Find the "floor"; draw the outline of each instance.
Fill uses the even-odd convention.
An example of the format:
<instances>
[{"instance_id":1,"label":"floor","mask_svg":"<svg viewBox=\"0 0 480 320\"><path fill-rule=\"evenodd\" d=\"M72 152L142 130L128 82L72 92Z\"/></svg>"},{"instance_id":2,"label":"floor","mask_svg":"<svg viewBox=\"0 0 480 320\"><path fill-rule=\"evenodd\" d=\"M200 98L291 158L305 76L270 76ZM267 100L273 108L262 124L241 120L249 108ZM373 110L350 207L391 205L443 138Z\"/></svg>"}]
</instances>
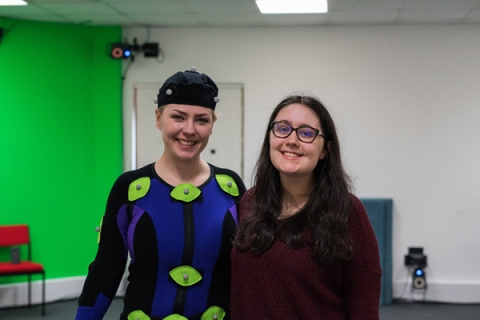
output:
<instances>
[{"instance_id":1,"label":"floor","mask_svg":"<svg viewBox=\"0 0 480 320\"><path fill-rule=\"evenodd\" d=\"M443 320L480 320L480 304L449 304L427 303L394 303L394 304L380 307L380 319L383 320ZM60 301L47 304L46 309L46 316L41 318L41 306L34 306L31 308L16 308L0 309L0 319L11 320L59 320L74 319L76 308L76 300L69 300L67 301ZM118 320L118 316L122 307L122 299L115 299L103 320Z\"/></svg>"}]
</instances>

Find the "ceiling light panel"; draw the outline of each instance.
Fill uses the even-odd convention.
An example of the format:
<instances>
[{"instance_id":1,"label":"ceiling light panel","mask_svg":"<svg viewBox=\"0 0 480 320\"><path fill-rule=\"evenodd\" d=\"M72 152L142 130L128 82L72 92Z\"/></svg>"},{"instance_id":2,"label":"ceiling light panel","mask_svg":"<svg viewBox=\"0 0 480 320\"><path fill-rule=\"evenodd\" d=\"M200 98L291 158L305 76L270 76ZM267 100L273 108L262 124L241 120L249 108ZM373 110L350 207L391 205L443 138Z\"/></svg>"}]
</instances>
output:
<instances>
[{"instance_id":1,"label":"ceiling light panel","mask_svg":"<svg viewBox=\"0 0 480 320\"><path fill-rule=\"evenodd\" d=\"M23 6L28 5L28 3L22 0L0 0L0 6Z\"/></svg>"},{"instance_id":2,"label":"ceiling light panel","mask_svg":"<svg viewBox=\"0 0 480 320\"><path fill-rule=\"evenodd\" d=\"M256 3L259 9L262 14L294 14L317 13L324 13L328 12L328 5L327 0L255 0Z\"/></svg>"}]
</instances>

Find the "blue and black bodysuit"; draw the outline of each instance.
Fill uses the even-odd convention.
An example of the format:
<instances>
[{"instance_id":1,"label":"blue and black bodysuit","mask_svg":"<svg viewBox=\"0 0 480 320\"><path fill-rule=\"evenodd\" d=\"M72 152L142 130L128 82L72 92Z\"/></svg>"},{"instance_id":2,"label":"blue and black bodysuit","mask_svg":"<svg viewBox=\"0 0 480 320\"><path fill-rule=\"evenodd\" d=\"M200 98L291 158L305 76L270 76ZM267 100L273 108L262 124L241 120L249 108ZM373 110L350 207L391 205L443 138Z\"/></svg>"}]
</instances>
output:
<instances>
[{"instance_id":1,"label":"blue and black bodysuit","mask_svg":"<svg viewBox=\"0 0 480 320\"><path fill-rule=\"evenodd\" d=\"M190 184L183 184L173 187L161 179L155 172L154 163L140 169L124 173L116 181L110 193L100 232L98 252L90 267L78 305L76 320L102 319L115 295L125 270L128 254L131 259L129 266L128 284L124 299L124 309L119 319L157 320L190 319L230 319L230 261L231 241L237 225L237 208L245 187L239 176L231 170L223 169L210 165L211 176L203 185L196 187Z\"/></svg>"}]
</instances>

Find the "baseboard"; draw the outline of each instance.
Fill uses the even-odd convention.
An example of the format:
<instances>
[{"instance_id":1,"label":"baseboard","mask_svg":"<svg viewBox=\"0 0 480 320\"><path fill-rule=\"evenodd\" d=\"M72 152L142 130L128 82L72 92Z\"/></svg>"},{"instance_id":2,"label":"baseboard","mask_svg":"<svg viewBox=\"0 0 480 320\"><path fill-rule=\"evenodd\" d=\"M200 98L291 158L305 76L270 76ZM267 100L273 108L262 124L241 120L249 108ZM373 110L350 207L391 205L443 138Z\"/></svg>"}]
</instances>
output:
<instances>
[{"instance_id":1,"label":"baseboard","mask_svg":"<svg viewBox=\"0 0 480 320\"><path fill-rule=\"evenodd\" d=\"M427 282L427 290L411 290L411 283L399 282L393 282L393 299L404 301L424 301L446 303L461 303L465 304L474 303L480 303L480 283L445 283L435 282L431 283ZM85 280L85 276L74 277L46 280L46 303L62 300L75 299L80 295ZM11 307L24 306L28 304L28 290L27 283L20 283L16 284L0 285L0 308ZM41 304L41 281L32 281L32 304ZM124 277L117 292L117 296L123 296L126 288L126 277Z\"/></svg>"},{"instance_id":2,"label":"baseboard","mask_svg":"<svg viewBox=\"0 0 480 320\"><path fill-rule=\"evenodd\" d=\"M62 278L56 279L46 280L46 303L62 300L76 299L80 294L85 280L85 276L79 276L77 277ZM25 281L24 283L9 284L5 285L0 285L0 308L25 306L28 305L28 285ZM41 304L42 296L42 283L41 279L36 281L32 281L32 304ZM123 296L125 291L126 283L126 276L120 285L117 296Z\"/></svg>"},{"instance_id":3,"label":"baseboard","mask_svg":"<svg viewBox=\"0 0 480 320\"><path fill-rule=\"evenodd\" d=\"M467 283L462 283L432 282L434 283L427 282L427 286L426 290L412 290L412 286L411 282L407 283L403 282L394 282L393 287L393 296L394 300L409 301L423 301L445 303L474 304L480 303L480 283L471 282Z\"/></svg>"}]
</instances>

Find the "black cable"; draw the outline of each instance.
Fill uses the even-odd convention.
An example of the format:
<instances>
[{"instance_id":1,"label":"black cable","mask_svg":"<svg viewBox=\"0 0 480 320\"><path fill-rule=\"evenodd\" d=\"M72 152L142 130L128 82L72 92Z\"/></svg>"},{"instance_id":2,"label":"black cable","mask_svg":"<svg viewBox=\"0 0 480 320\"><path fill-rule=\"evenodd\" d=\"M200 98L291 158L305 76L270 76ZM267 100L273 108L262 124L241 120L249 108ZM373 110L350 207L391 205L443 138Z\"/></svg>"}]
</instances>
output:
<instances>
[{"instance_id":1,"label":"black cable","mask_svg":"<svg viewBox=\"0 0 480 320\"><path fill-rule=\"evenodd\" d=\"M404 296L405 291L409 284L409 276L411 273L411 267L408 267L407 272L407 279L406 279L404 287L400 296L400 299L403 299L403 294Z\"/></svg>"},{"instance_id":2,"label":"black cable","mask_svg":"<svg viewBox=\"0 0 480 320\"><path fill-rule=\"evenodd\" d=\"M125 80L127 73L134 60L134 56L132 55L129 63L124 71L122 75L122 81Z\"/></svg>"}]
</instances>

